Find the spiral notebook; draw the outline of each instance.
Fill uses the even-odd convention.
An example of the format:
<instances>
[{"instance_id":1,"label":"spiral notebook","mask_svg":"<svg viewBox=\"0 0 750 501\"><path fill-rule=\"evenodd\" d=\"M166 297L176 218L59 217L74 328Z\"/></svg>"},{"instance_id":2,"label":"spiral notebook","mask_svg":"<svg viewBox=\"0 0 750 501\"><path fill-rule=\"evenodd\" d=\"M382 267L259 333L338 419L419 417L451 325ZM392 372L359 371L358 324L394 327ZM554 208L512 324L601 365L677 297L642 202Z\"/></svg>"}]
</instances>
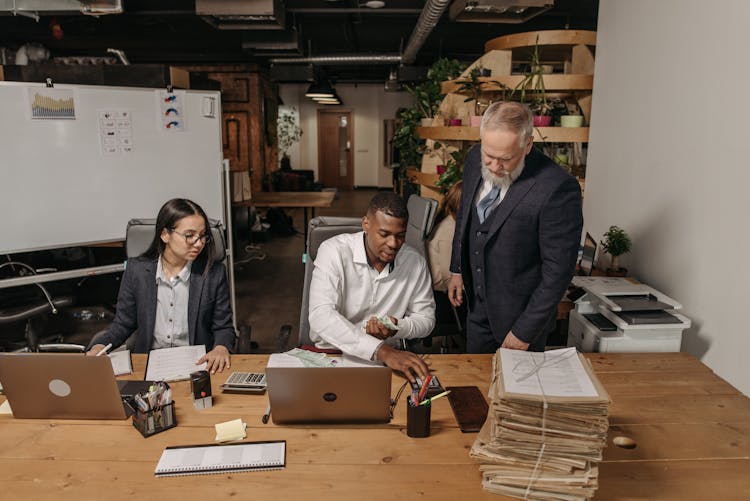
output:
<instances>
[{"instance_id":1,"label":"spiral notebook","mask_svg":"<svg viewBox=\"0 0 750 501\"><path fill-rule=\"evenodd\" d=\"M208 474L281 469L285 467L286 441L262 441L237 444L215 445L216 444L168 447L164 450L155 470L155 477Z\"/></svg>"}]
</instances>

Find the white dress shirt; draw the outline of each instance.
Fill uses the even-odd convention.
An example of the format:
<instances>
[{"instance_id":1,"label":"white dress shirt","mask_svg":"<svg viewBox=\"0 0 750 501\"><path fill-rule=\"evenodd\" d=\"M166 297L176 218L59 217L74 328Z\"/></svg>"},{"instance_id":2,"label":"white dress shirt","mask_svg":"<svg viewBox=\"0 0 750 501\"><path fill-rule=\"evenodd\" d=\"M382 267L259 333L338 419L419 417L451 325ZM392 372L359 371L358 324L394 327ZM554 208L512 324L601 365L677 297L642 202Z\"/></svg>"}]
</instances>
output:
<instances>
[{"instance_id":1,"label":"white dress shirt","mask_svg":"<svg viewBox=\"0 0 750 501\"><path fill-rule=\"evenodd\" d=\"M320 348L336 348L348 354L364 359L372 359L382 340L365 333L365 325L371 316L389 315L397 318L399 329L394 337L407 339L427 337L434 326L435 307L431 279L425 258L414 249L404 244L397 254L392 267L387 265L380 273L369 265L364 244L364 231L352 234L342 234L331 238L321 244L315 262L310 286L309 305L310 339Z\"/></svg>"},{"instance_id":2,"label":"white dress shirt","mask_svg":"<svg viewBox=\"0 0 750 501\"><path fill-rule=\"evenodd\" d=\"M191 271L191 262L187 263L183 269L171 280L167 278L163 270L161 255L157 264L156 278L157 290L157 301L156 316L153 335L152 349L156 349L189 345L188 311L189 283Z\"/></svg>"}]
</instances>

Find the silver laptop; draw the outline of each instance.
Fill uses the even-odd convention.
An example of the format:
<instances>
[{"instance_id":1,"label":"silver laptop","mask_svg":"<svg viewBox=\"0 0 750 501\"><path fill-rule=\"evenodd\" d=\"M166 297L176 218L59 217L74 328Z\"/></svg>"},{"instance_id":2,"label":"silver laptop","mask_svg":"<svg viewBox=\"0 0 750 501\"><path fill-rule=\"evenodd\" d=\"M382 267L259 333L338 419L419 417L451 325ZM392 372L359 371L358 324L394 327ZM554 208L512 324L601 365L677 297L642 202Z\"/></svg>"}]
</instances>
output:
<instances>
[{"instance_id":1,"label":"silver laptop","mask_svg":"<svg viewBox=\"0 0 750 501\"><path fill-rule=\"evenodd\" d=\"M127 417L109 357L89 357L78 354L16 354L0 353L0 381L15 418L96 419L123 419Z\"/></svg>"},{"instance_id":2,"label":"silver laptop","mask_svg":"<svg viewBox=\"0 0 750 501\"><path fill-rule=\"evenodd\" d=\"M328 368L266 367L267 384L272 418L275 424L304 423L384 423L390 420L391 369L387 367L344 367Z\"/></svg>"}]
</instances>

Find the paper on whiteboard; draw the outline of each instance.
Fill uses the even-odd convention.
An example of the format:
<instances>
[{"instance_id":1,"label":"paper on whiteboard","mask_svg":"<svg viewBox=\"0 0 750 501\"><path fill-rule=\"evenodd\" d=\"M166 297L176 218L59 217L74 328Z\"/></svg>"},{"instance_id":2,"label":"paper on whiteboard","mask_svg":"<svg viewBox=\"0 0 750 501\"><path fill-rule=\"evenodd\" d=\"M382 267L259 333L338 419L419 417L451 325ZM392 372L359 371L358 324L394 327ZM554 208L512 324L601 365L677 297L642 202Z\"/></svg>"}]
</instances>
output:
<instances>
[{"instance_id":1,"label":"paper on whiteboard","mask_svg":"<svg viewBox=\"0 0 750 501\"><path fill-rule=\"evenodd\" d=\"M503 379L506 392L515 393L561 397L597 397L598 393L586 371L582 365L575 349L571 347L563 349L540 352L531 352L516 350L500 349Z\"/></svg>"},{"instance_id":2,"label":"paper on whiteboard","mask_svg":"<svg viewBox=\"0 0 750 501\"><path fill-rule=\"evenodd\" d=\"M145 379L152 381L172 381L189 379L191 373L197 371L206 369L206 362L196 366L197 361L206 354L205 345L194 345L189 346L166 348L150 351Z\"/></svg>"}]
</instances>

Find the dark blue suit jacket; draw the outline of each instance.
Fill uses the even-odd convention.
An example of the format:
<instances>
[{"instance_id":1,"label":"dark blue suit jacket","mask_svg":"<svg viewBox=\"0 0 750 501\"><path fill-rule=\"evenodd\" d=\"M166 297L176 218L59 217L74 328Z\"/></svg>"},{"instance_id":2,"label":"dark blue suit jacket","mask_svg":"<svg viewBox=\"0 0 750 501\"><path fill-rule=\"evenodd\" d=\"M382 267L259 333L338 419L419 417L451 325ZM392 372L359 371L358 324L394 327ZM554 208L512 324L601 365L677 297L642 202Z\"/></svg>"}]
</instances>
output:
<instances>
[{"instance_id":1,"label":"dark blue suit jacket","mask_svg":"<svg viewBox=\"0 0 750 501\"><path fill-rule=\"evenodd\" d=\"M550 322L555 318L557 306L572 278L577 258L583 224L581 191L577 180L534 147L525 159L525 166L520 176L512 185L501 203L489 216L490 228L483 258L487 310L491 329L496 339L502 340L510 330L521 340L531 344L545 336ZM451 272L462 273L467 298L471 309L474 301L474 289L468 263L468 238L467 211L473 211L475 197L482 184L480 146L476 145L468 153L464 167L461 205L456 218L456 231L454 235L451 264Z\"/></svg>"},{"instance_id":2,"label":"dark blue suit jacket","mask_svg":"<svg viewBox=\"0 0 750 501\"><path fill-rule=\"evenodd\" d=\"M128 259L119 292L115 318L109 330L96 340L102 344L112 343L114 347L121 345L135 331L136 336L133 353L148 353L152 345L157 303L157 292L156 277L157 261L141 257ZM216 344L224 345L231 353L235 338L225 265L215 262L204 277L205 261L200 258L193 263L189 284L188 315L189 341L191 345L204 344L209 352Z\"/></svg>"}]
</instances>

